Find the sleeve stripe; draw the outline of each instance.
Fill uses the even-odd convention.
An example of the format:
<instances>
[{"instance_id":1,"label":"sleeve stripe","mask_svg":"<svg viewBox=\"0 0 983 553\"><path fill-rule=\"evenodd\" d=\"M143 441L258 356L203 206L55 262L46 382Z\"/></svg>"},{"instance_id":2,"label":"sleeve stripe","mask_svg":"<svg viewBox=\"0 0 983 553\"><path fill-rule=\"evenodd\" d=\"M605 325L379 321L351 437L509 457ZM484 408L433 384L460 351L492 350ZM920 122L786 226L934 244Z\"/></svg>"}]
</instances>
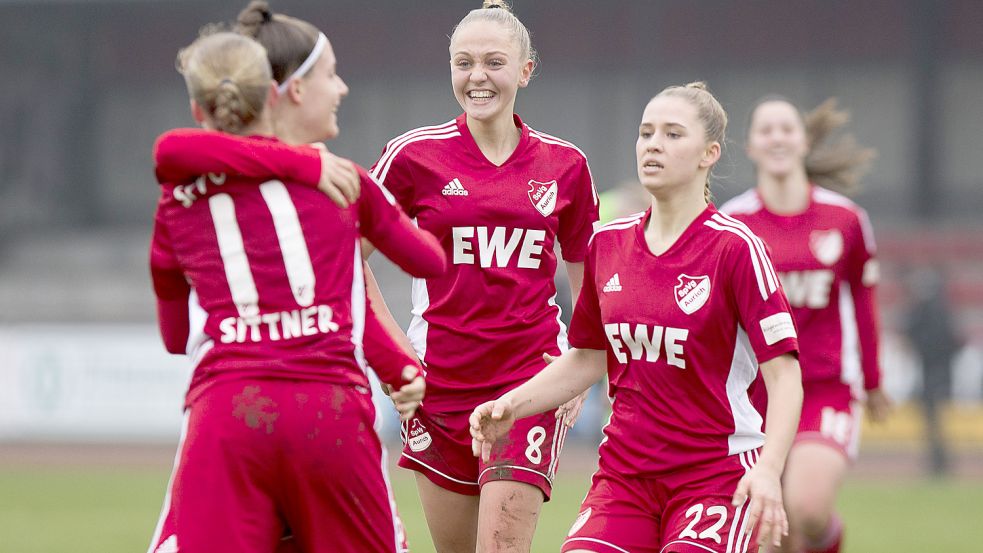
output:
<instances>
[{"instance_id":1,"label":"sleeve stripe","mask_svg":"<svg viewBox=\"0 0 983 553\"><path fill-rule=\"evenodd\" d=\"M455 130L444 134L434 134L441 131L434 131L417 135L402 142L397 146L391 150L386 152L376 165L369 173L380 182L384 182L390 168L397 154L406 146L414 142L425 140L432 140L445 139L462 136L459 131Z\"/></svg>"},{"instance_id":2,"label":"sleeve stripe","mask_svg":"<svg viewBox=\"0 0 983 553\"><path fill-rule=\"evenodd\" d=\"M761 259L770 287L777 289L779 280L767 252L767 248L762 240L744 223L727 215L721 214L712 215L720 224L738 229L748 236L756 246L756 250Z\"/></svg>"},{"instance_id":3,"label":"sleeve stripe","mask_svg":"<svg viewBox=\"0 0 983 553\"><path fill-rule=\"evenodd\" d=\"M380 182L373 176L369 173L369 179L379 188L383 195L390 204L391 205L396 205L396 199L394 195Z\"/></svg>"},{"instance_id":4,"label":"sleeve stripe","mask_svg":"<svg viewBox=\"0 0 983 553\"><path fill-rule=\"evenodd\" d=\"M749 248L751 255L750 257L757 281L759 291L763 299L767 300L770 295L776 290L770 286L766 286L766 281L762 274L762 268L753 243L750 238L739 230L728 226L723 226L714 221L707 220L704 224L707 226L716 230L730 232L743 239Z\"/></svg>"},{"instance_id":5,"label":"sleeve stripe","mask_svg":"<svg viewBox=\"0 0 983 553\"><path fill-rule=\"evenodd\" d=\"M594 238L603 231L620 230L629 228L636 226L642 222L643 217L639 216L638 218L632 219L628 219L623 222L618 223L614 222L609 223L595 230L590 239L588 245L592 244Z\"/></svg>"},{"instance_id":6,"label":"sleeve stripe","mask_svg":"<svg viewBox=\"0 0 983 553\"><path fill-rule=\"evenodd\" d=\"M578 152L584 159L590 180L592 194L595 207L599 205L599 197L597 193L592 172L590 168L589 161L585 153L572 143L566 141L550 135L539 132L530 128L530 137L534 137L544 143L570 148Z\"/></svg>"},{"instance_id":7,"label":"sleeve stripe","mask_svg":"<svg viewBox=\"0 0 983 553\"><path fill-rule=\"evenodd\" d=\"M420 127L409 131L390 140L384 150L389 151L400 143L418 135L434 131L439 131L443 132L453 130L456 126L456 120L452 120L439 125Z\"/></svg>"}]
</instances>

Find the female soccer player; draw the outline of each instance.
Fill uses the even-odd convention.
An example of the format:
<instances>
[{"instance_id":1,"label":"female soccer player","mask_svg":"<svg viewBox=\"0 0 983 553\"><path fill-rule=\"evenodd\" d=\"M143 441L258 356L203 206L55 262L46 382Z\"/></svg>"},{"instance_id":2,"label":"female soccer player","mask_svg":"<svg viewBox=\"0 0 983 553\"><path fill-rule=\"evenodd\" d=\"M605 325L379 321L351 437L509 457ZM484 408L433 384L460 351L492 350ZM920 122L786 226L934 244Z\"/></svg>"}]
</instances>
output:
<instances>
[{"instance_id":1,"label":"female soccer player","mask_svg":"<svg viewBox=\"0 0 983 553\"><path fill-rule=\"evenodd\" d=\"M764 245L745 225L718 212L709 202L709 173L720 156L727 115L701 82L666 88L648 103L642 116L636 147L638 178L651 196L650 210L603 225L593 235L586 260L584 285L571 321L571 349L522 386L477 407L470 418L474 454L484 457L504 445L502 439L518 421L566 402L608 374L612 414L599 450L599 469L562 550L566 552L746 553L760 520L760 540L778 543L786 525L779 480L798 419L801 397L795 326ZM760 367L771 396L768 435L761 433L761 417L749 401L748 390Z\"/></svg>"},{"instance_id":2,"label":"female soccer player","mask_svg":"<svg viewBox=\"0 0 983 553\"><path fill-rule=\"evenodd\" d=\"M196 364L186 400L185 423L164 509L149 551L216 551L273 552L288 526L305 552L399 551L402 534L385 474L383 450L373 427L375 417L359 347L364 330L366 305L361 267L360 234L374 240L386 254L430 276L441 273L445 260L433 237L419 231L363 172L361 197L349 209L339 209L321 192L275 180L257 184L213 174L190 184L162 183L151 253L151 270L160 308L160 328L169 352L190 351ZM264 137L273 143L272 100L276 86L262 45L235 33L217 33L202 37L179 55L179 67L187 82L194 117L210 129ZM334 54L322 34L308 56L306 85L312 101L335 107L348 89L334 73ZM381 366L380 377L396 385L411 379L396 395L408 401L422 393L422 378L397 363ZM309 132L324 140L338 133L333 117ZM188 302L194 303L198 328L189 329ZM298 68L287 84L304 74Z\"/></svg>"},{"instance_id":3,"label":"female soccer player","mask_svg":"<svg viewBox=\"0 0 983 553\"><path fill-rule=\"evenodd\" d=\"M578 401L574 401L563 411L525 420L515 429L509 446L496 451L490 460L478 461L471 456L468 418L474 406L522 383L543 368L543 353L558 355L567 343L555 301L556 241L560 243L575 296L582 280L584 254L598 212L596 195L585 155L570 143L527 127L513 111L517 92L530 82L535 60L527 29L503 3L490 1L481 9L471 11L454 29L450 45L452 88L465 113L450 122L414 130L391 140L370 173L387 187L419 227L435 233L452 263L444 276L413 282L414 317L408 334L427 371L427 402L403 428L405 445L400 465L418 472L419 491L436 547L441 553L503 550L528 551L543 499L548 498L566 428L576 416ZM315 176L310 155L295 152L292 167L276 165L257 177L297 170ZM196 167L199 172L231 169L224 160L211 167ZM190 139L168 147L199 149ZM263 157L272 163L289 158ZM239 147L252 148L248 141L239 141Z\"/></svg>"},{"instance_id":4,"label":"female soccer player","mask_svg":"<svg viewBox=\"0 0 983 553\"><path fill-rule=\"evenodd\" d=\"M596 196L585 155L572 144L527 127L513 111L517 92L529 84L535 64L528 31L503 2L486 1L482 8L469 12L452 32L449 50L452 89L464 113L450 122L412 130L390 141L371 171L423 229L432 231L441 241L452 265L442 277L413 281L413 318L407 334L427 370L428 396L415 417L404 423L404 451L399 466L416 471L419 491L436 549L443 553L483 551L529 551L542 502L549 494L566 428L563 415L550 412L522 421L490 458L477 460L471 455L468 418L474 406L522 383L544 368L542 353L557 355L566 347L565 330L560 322L553 279L557 264L553 245L559 241L575 296L582 282L584 253L598 213Z\"/></svg>"},{"instance_id":5,"label":"female soccer player","mask_svg":"<svg viewBox=\"0 0 983 553\"><path fill-rule=\"evenodd\" d=\"M827 101L806 117L787 99L772 95L758 102L752 112L747 139L747 153L757 169L757 186L725 204L721 210L744 222L768 244L799 330L804 388L804 402L799 428L783 479L791 533L783 551L839 552L843 526L834 511L836 496L850 461L856 458L861 418L854 400L863 395L859 387L861 377L869 413L875 421L885 417L889 403L879 386L877 315L874 294L877 275L873 236L866 212L844 196L827 188L851 191L874 151L858 148L849 136L832 141L826 138L847 121L847 115L837 109L834 101Z\"/></svg>"}]
</instances>

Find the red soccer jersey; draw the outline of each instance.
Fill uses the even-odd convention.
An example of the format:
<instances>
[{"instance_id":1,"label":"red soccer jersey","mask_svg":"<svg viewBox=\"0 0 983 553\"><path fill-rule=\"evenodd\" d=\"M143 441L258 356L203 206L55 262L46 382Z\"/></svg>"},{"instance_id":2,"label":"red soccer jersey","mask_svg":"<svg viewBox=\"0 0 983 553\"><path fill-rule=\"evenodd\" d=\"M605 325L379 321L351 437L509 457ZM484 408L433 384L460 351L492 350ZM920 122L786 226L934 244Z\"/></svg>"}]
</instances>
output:
<instances>
[{"instance_id":1,"label":"red soccer jersey","mask_svg":"<svg viewBox=\"0 0 983 553\"><path fill-rule=\"evenodd\" d=\"M159 298L171 306L190 296L200 307L202 322L200 332L193 331L188 343L196 363L187 401L191 402L207 384L230 378L289 378L357 385L368 385L360 356L366 306L359 241L365 235L389 257L414 260L427 274L439 274L443 267L442 255L432 238L416 231L401 210L386 198L386 192L360 168L363 195L353 207L342 210L334 206L327 197L315 190L273 180L262 184L214 175L186 185L165 184L156 217L151 256L155 290Z\"/></svg>"},{"instance_id":2,"label":"red soccer jersey","mask_svg":"<svg viewBox=\"0 0 983 553\"><path fill-rule=\"evenodd\" d=\"M748 388L758 373L758 364L797 349L796 333L788 305L762 242L743 224L708 207L664 254L653 255L645 242L644 228L650 212L619 219L599 228L592 239L586 262L585 282L572 318L570 340L573 347L607 350L612 416L600 449L602 466L617 473L653 476L755 449L763 444L762 418L749 401Z\"/></svg>"},{"instance_id":3,"label":"red soccer jersey","mask_svg":"<svg viewBox=\"0 0 983 553\"><path fill-rule=\"evenodd\" d=\"M752 189L727 202L720 210L744 222L768 244L800 333L800 360L804 382L837 381L858 387L862 376L865 389L879 387L879 367L877 357L878 330L874 289L878 275L873 234L866 212L846 197L820 187L811 186L809 208L796 215L778 215L767 210L757 191Z\"/></svg>"},{"instance_id":4,"label":"red soccer jersey","mask_svg":"<svg viewBox=\"0 0 983 553\"><path fill-rule=\"evenodd\" d=\"M413 280L413 318L407 334L427 368L428 395L425 403L433 412L469 410L503 388L524 381L543 368L542 352L557 353L566 347L565 332L555 300L556 290L553 280L557 265L554 244L559 242L565 261L582 262L597 216L597 198L585 155L572 144L529 128L515 117L521 136L517 149L500 167L493 164L480 152L462 115L444 124L412 130L389 142L371 172L393 195L418 226L436 235L448 257L448 271L437 278Z\"/></svg>"}]
</instances>

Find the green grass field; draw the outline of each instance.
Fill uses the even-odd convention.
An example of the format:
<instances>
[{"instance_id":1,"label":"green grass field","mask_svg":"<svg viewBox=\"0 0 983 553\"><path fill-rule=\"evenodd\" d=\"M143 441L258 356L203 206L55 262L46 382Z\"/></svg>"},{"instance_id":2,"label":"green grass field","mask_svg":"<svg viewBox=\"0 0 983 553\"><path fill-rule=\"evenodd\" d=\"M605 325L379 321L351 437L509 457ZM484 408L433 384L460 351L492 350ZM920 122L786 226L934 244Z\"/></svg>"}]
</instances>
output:
<instances>
[{"instance_id":1,"label":"green grass field","mask_svg":"<svg viewBox=\"0 0 983 553\"><path fill-rule=\"evenodd\" d=\"M145 551L160 509L168 470L160 467L108 466L104 468L13 465L0 467L0 553L139 553ZM846 485L840 503L848 528L846 553L923 553L928 552L977 553L983 549L983 481L949 481L853 480ZM588 474L561 474L553 501L544 508L534 548L535 552L555 552L574 518L586 488ZM411 475L400 469L394 476L394 485L414 553L433 553Z\"/></svg>"}]
</instances>

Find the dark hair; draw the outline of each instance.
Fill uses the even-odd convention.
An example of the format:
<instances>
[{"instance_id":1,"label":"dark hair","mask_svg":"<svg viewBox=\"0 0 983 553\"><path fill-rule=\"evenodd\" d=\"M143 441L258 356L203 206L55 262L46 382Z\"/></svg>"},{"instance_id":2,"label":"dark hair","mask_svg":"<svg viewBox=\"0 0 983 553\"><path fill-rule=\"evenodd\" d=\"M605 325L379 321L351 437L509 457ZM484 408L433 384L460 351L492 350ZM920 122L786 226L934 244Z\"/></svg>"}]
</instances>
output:
<instances>
[{"instance_id":1,"label":"dark hair","mask_svg":"<svg viewBox=\"0 0 983 553\"><path fill-rule=\"evenodd\" d=\"M811 149L803 162L808 180L822 187L846 194L855 193L859 188L859 181L869 168L877 153L875 149L860 146L851 133L839 132L851 119L848 111L839 109L836 98L829 98L807 113L803 113L792 101L782 95L772 94L762 98L755 103L750 113L747 127L749 133L754 115L761 105L772 102L781 102L793 106L802 123Z\"/></svg>"},{"instance_id":2,"label":"dark hair","mask_svg":"<svg viewBox=\"0 0 983 553\"><path fill-rule=\"evenodd\" d=\"M320 32L314 25L305 21L281 14L274 14L265 0L254 0L239 13L235 28L236 32L254 39L266 48L273 76L278 83L282 83L307 59L314 47Z\"/></svg>"}]
</instances>

